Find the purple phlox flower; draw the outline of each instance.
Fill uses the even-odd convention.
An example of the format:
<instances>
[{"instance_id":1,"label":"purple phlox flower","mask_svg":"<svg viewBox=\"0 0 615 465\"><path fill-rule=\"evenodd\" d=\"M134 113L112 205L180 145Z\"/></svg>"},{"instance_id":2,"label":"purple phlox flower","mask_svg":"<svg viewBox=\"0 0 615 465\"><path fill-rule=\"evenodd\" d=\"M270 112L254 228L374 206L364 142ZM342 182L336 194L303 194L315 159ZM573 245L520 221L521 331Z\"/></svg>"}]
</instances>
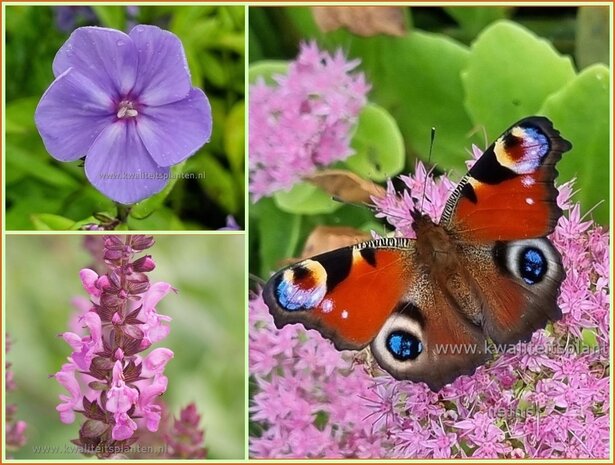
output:
<instances>
[{"instance_id":1,"label":"purple phlox flower","mask_svg":"<svg viewBox=\"0 0 615 465\"><path fill-rule=\"evenodd\" d=\"M55 22L58 29L63 32L67 33L72 31L76 24L90 23L96 20L96 15L91 7L87 6L54 6L53 9Z\"/></svg>"},{"instance_id":2,"label":"purple phlox flower","mask_svg":"<svg viewBox=\"0 0 615 465\"><path fill-rule=\"evenodd\" d=\"M132 204L159 192L168 183L170 167L193 155L210 138L212 125L210 105L203 91L192 87L190 75L182 43L176 35L155 26L137 25L127 34L113 29L94 27L77 28L58 52L53 62L54 81L43 95L35 112L36 124L48 152L59 161L74 161L85 156L85 172L89 181L106 196L122 204Z\"/></svg>"},{"instance_id":3,"label":"purple phlox flower","mask_svg":"<svg viewBox=\"0 0 615 465\"><path fill-rule=\"evenodd\" d=\"M269 86L261 79L251 86L249 107L250 189L255 200L281 190L287 190L303 178L314 173L320 168L346 158L354 152L350 147L351 132L361 110L366 103L366 95L370 88L362 73L351 73L360 64L358 60L347 60L341 50L331 54L318 48L315 42L301 44L298 58L289 65L287 74L274 76L275 85Z\"/></svg>"},{"instance_id":4,"label":"purple phlox flower","mask_svg":"<svg viewBox=\"0 0 615 465\"><path fill-rule=\"evenodd\" d=\"M226 223L224 227L218 229L218 230L222 230L237 231L241 229L235 218L231 215L227 215L226 219Z\"/></svg>"}]
</instances>

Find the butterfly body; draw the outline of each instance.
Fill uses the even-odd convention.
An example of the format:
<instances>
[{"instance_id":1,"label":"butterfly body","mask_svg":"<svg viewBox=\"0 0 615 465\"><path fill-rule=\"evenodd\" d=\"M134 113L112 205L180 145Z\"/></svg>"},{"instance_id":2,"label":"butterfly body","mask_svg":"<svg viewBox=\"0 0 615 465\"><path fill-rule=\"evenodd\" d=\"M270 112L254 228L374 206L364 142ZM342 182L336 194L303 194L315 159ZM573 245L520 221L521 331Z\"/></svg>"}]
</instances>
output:
<instances>
[{"instance_id":1,"label":"butterfly body","mask_svg":"<svg viewBox=\"0 0 615 465\"><path fill-rule=\"evenodd\" d=\"M555 202L557 192L552 182L556 175L555 164L570 145L553 128L547 118L529 117L515 124L489 147L453 192L438 223L417 210L411 213L416 238L382 238L328 252L287 267L273 276L264 289L264 298L278 327L295 322L319 331L339 349L361 349L369 345L378 364L396 378L426 382L434 392L463 374L469 374L489 358L488 340L504 346L529 339L534 331L562 317L556 301L564 274L560 255L547 238L561 213Z\"/></svg>"}]
</instances>

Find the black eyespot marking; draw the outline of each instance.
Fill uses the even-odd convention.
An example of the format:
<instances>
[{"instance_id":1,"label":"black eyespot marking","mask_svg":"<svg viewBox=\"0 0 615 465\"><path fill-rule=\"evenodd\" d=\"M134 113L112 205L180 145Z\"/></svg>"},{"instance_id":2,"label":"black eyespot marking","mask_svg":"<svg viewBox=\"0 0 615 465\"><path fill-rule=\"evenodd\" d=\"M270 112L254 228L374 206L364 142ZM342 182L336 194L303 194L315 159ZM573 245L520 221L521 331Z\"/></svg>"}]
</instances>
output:
<instances>
[{"instance_id":1,"label":"black eyespot marking","mask_svg":"<svg viewBox=\"0 0 615 465\"><path fill-rule=\"evenodd\" d=\"M528 284L532 285L542 281L547 271L547 262L545 256L539 249L532 247L526 247L519 255L519 272L523 280Z\"/></svg>"},{"instance_id":2,"label":"black eyespot marking","mask_svg":"<svg viewBox=\"0 0 615 465\"><path fill-rule=\"evenodd\" d=\"M464 184L461 190L461 195L475 204L477 203L477 197L475 191L473 187L470 183L465 183L467 184Z\"/></svg>"},{"instance_id":3,"label":"black eyespot marking","mask_svg":"<svg viewBox=\"0 0 615 465\"><path fill-rule=\"evenodd\" d=\"M360 250L360 253L363 259L372 266L375 267L376 265L375 249L371 248L365 248Z\"/></svg>"},{"instance_id":4,"label":"black eyespot marking","mask_svg":"<svg viewBox=\"0 0 615 465\"><path fill-rule=\"evenodd\" d=\"M420 355L423 350L423 346L420 340L412 334L405 331L398 330L392 332L387 336L386 343L386 348L396 360L403 361L414 360Z\"/></svg>"}]
</instances>

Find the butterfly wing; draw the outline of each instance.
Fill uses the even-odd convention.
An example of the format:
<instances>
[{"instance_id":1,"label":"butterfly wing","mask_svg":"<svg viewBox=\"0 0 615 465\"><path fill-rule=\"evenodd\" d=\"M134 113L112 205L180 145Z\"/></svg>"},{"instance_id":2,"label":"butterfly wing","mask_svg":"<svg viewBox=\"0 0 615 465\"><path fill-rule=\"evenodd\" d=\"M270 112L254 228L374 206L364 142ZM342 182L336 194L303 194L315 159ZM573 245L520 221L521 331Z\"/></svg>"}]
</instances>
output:
<instances>
[{"instance_id":1,"label":"butterfly wing","mask_svg":"<svg viewBox=\"0 0 615 465\"><path fill-rule=\"evenodd\" d=\"M462 267L467 270L471 282L482 302L482 324L484 332L497 343L510 344L529 339L534 330L545 327L547 321L561 319L561 312L556 303L560 286L565 276L560 255L545 236L552 232L562 212L556 203L557 193L554 183L557 173L555 165L565 151L571 149L571 144L560 136L548 119L543 117L529 117L518 122L506 131L487 149L462 180L447 203L441 222L459 244L459 258Z\"/></svg>"},{"instance_id":2,"label":"butterfly wing","mask_svg":"<svg viewBox=\"0 0 615 465\"><path fill-rule=\"evenodd\" d=\"M447 229L470 241L479 242L544 237L552 232L562 212L556 204L557 192L554 183L557 173L555 165L564 152L571 149L571 144L561 137L548 118L534 116L523 119L508 129L486 150L461 181L447 202L440 223Z\"/></svg>"},{"instance_id":3,"label":"butterfly wing","mask_svg":"<svg viewBox=\"0 0 615 465\"><path fill-rule=\"evenodd\" d=\"M397 379L406 379L418 382L425 382L433 391L437 391L443 386L461 375L474 373L477 366L481 365L490 357L486 350L486 340L480 326L466 317L457 309L455 304L439 286L434 286L434 281L425 273L415 273L408 300L400 304L394 313L390 315L370 346L372 353L380 366Z\"/></svg>"},{"instance_id":4,"label":"butterfly wing","mask_svg":"<svg viewBox=\"0 0 615 465\"><path fill-rule=\"evenodd\" d=\"M278 327L292 323L301 323L307 328L317 330L332 341L337 349L360 349L371 343L371 350L379 364L396 378L424 381L435 391L461 374L472 373L486 358L484 351L485 340L480 327L456 310L444 293L431 283L428 272L418 264L414 240L396 238L375 240L325 253L283 269L273 276L264 289L263 295Z\"/></svg>"},{"instance_id":5,"label":"butterfly wing","mask_svg":"<svg viewBox=\"0 0 615 465\"><path fill-rule=\"evenodd\" d=\"M371 342L407 291L411 274L410 268L414 241L407 239L381 239L339 249L316 256L285 268L274 275L264 288L263 295L278 327L291 323L300 323L309 329L316 329L324 336L332 340L338 350L361 349Z\"/></svg>"}]
</instances>

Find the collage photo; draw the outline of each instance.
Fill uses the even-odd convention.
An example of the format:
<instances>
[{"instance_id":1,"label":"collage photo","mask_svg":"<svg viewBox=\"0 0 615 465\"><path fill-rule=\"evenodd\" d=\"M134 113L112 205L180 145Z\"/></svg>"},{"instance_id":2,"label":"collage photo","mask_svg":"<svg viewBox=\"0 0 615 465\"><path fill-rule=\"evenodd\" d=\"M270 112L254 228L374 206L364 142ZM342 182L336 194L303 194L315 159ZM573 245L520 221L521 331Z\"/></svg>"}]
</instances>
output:
<instances>
[{"instance_id":1,"label":"collage photo","mask_svg":"<svg viewBox=\"0 0 615 465\"><path fill-rule=\"evenodd\" d=\"M613 178L613 79L613 2L348 2L186 1L46 2L2 1L2 359L2 463L89 463L100 460L163 463L331 463L537 461L612 463L611 245Z\"/></svg>"}]
</instances>

